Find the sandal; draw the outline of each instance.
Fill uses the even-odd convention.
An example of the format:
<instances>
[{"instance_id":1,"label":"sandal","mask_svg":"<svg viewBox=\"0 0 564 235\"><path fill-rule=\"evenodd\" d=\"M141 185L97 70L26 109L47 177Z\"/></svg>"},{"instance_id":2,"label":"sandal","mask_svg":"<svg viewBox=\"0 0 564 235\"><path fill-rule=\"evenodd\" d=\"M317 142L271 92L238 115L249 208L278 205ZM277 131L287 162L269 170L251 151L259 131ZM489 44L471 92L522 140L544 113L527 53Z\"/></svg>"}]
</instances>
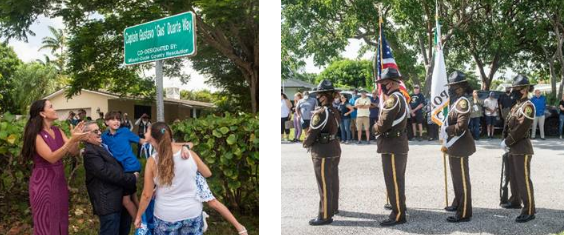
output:
<instances>
[{"instance_id":1,"label":"sandal","mask_svg":"<svg viewBox=\"0 0 564 235\"><path fill-rule=\"evenodd\" d=\"M245 227L244 228L243 226L241 231L238 231L238 234L243 235L248 235L247 231Z\"/></svg>"},{"instance_id":2,"label":"sandal","mask_svg":"<svg viewBox=\"0 0 564 235\"><path fill-rule=\"evenodd\" d=\"M204 211L202 212L203 220L203 227L202 231L205 232L207 231L208 227L207 220L209 217L209 215Z\"/></svg>"}]
</instances>

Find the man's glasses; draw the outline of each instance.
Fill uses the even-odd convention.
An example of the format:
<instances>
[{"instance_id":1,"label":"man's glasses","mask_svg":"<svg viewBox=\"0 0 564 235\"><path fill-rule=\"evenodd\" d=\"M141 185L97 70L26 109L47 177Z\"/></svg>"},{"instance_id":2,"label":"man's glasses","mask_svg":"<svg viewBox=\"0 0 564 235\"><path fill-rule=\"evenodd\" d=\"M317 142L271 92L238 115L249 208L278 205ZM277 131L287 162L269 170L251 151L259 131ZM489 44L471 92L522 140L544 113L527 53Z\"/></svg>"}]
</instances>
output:
<instances>
[{"instance_id":1,"label":"man's glasses","mask_svg":"<svg viewBox=\"0 0 564 235\"><path fill-rule=\"evenodd\" d=\"M102 133L100 129L97 129L89 131L93 133L99 135Z\"/></svg>"}]
</instances>

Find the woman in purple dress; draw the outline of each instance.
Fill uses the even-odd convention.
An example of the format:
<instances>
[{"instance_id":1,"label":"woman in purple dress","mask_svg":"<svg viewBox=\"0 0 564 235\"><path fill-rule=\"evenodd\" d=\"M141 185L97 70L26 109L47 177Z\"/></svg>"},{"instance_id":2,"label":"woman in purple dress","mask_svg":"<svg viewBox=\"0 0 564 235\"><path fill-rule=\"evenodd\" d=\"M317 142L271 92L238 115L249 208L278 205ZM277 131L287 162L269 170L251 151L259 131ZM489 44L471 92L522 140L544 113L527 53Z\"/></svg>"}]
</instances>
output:
<instances>
[{"instance_id":1,"label":"woman in purple dress","mask_svg":"<svg viewBox=\"0 0 564 235\"><path fill-rule=\"evenodd\" d=\"M81 133L83 123L78 124L72 131L72 135L69 140L63 132L52 123L59 118L52 106L51 102L47 100L38 100L31 105L29 119L25 127L23 148L21 153L24 158L33 160L33 167L29 185L29 192L31 208L33 219L34 235L61 235L68 234L69 214L69 199L62 158L67 155L77 155L79 150L78 145L79 141L85 138L85 133Z\"/></svg>"}]
</instances>

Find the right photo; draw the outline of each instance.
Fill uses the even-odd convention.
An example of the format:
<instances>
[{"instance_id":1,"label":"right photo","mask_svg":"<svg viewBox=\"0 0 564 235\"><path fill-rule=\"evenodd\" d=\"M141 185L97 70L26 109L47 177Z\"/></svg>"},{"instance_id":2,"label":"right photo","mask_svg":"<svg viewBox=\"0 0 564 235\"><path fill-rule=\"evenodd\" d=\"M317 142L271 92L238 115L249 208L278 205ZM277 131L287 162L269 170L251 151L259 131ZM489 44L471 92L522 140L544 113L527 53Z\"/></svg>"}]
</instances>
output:
<instances>
[{"instance_id":1,"label":"right photo","mask_svg":"<svg viewBox=\"0 0 564 235\"><path fill-rule=\"evenodd\" d=\"M564 234L564 195L564 177L560 176L564 146L562 138L564 123L564 53L564 3L560 1L523 2L502 0L496 1L329 1L281 0L281 234Z\"/></svg>"}]
</instances>

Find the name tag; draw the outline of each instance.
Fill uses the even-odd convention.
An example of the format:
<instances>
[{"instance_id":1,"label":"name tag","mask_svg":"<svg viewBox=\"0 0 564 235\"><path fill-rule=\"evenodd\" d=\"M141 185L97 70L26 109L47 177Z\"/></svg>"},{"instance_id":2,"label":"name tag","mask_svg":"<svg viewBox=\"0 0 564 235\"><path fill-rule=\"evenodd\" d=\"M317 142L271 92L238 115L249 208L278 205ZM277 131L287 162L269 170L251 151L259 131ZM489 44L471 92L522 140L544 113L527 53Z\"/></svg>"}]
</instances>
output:
<instances>
[{"instance_id":1,"label":"name tag","mask_svg":"<svg viewBox=\"0 0 564 235\"><path fill-rule=\"evenodd\" d=\"M478 106L477 105L473 105L473 109L474 111L478 111Z\"/></svg>"}]
</instances>

